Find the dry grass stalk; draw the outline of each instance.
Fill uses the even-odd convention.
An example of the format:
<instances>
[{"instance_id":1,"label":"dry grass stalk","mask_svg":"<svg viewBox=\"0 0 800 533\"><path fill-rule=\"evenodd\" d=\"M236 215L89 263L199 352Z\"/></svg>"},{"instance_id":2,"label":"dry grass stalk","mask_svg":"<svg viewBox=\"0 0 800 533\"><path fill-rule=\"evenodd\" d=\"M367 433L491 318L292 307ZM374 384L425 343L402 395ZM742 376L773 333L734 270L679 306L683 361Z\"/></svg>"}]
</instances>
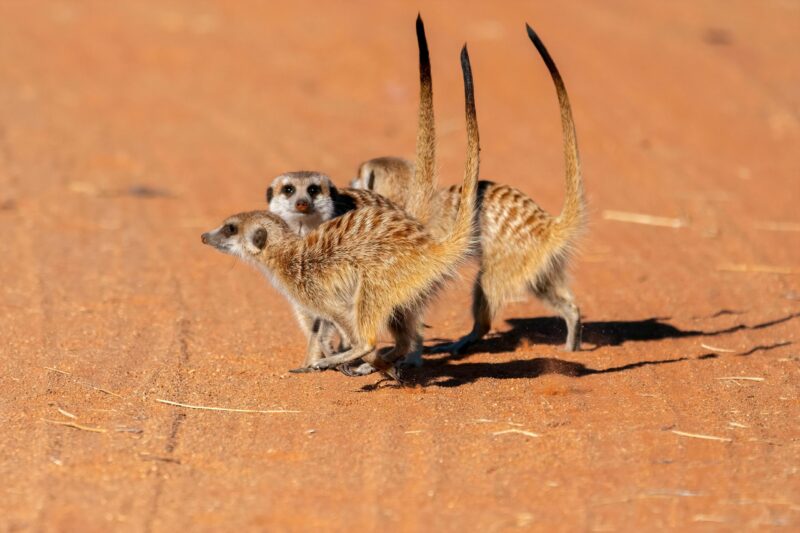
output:
<instances>
[{"instance_id":1,"label":"dry grass stalk","mask_svg":"<svg viewBox=\"0 0 800 533\"><path fill-rule=\"evenodd\" d=\"M687 437L706 440L710 440L722 442L731 442L733 439L727 438L707 435L691 433L675 430L670 431L677 435Z\"/></svg>"},{"instance_id":2,"label":"dry grass stalk","mask_svg":"<svg viewBox=\"0 0 800 533\"><path fill-rule=\"evenodd\" d=\"M765 273L787 275L800 274L800 269L791 267L776 266L770 265L748 264L723 264L716 267L718 271L749 273Z\"/></svg>"},{"instance_id":3,"label":"dry grass stalk","mask_svg":"<svg viewBox=\"0 0 800 533\"><path fill-rule=\"evenodd\" d=\"M761 377L737 376L730 376L726 377L719 377L715 379L722 380L737 381L741 380L746 381L752 381L761 382L765 381L765 378Z\"/></svg>"},{"instance_id":4,"label":"dry grass stalk","mask_svg":"<svg viewBox=\"0 0 800 533\"><path fill-rule=\"evenodd\" d=\"M292 410L265 410L243 409L218 407L214 407L198 405L186 404L163 399L157 399L154 401L161 403L174 406L192 409L228 412L247 413L261 413L266 414L289 413L299 413L302 411Z\"/></svg>"},{"instance_id":5,"label":"dry grass stalk","mask_svg":"<svg viewBox=\"0 0 800 533\"><path fill-rule=\"evenodd\" d=\"M41 419L47 423L69 427L80 430L98 433L104 433L108 430L102 428L86 426L75 422L65 421L59 421L47 419Z\"/></svg>"},{"instance_id":6,"label":"dry grass stalk","mask_svg":"<svg viewBox=\"0 0 800 533\"><path fill-rule=\"evenodd\" d=\"M753 225L756 229L772 231L791 232L800 232L800 223L787 222L765 221L760 221L762 222L757 222Z\"/></svg>"},{"instance_id":7,"label":"dry grass stalk","mask_svg":"<svg viewBox=\"0 0 800 533\"><path fill-rule=\"evenodd\" d=\"M55 372L60 374L67 375L71 375L71 373L54 368L45 366L44 369Z\"/></svg>"},{"instance_id":8,"label":"dry grass stalk","mask_svg":"<svg viewBox=\"0 0 800 533\"><path fill-rule=\"evenodd\" d=\"M74 382L80 385L86 386L94 389L104 393L110 395L122 398L122 396L109 390L95 385L81 380L76 378ZM44 369L64 375L71 376L73 375L69 372L63 371L56 368L50 367L45 366Z\"/></svg>"},{"instance_id":9,"label":"dry grass stalk","mask_svg":"<svg viewBox=\"0 0 800 533\"><path fill-rule=\"evenodd\" d=\"M717 347L710 345L702 343L701 342L701 347L705 349L710 350L714 352L727 353L734 353L738 350Z\"/></svg>"},{"instance_id":10,"label":"dry grass stalk","mask_svg":"<svg viewBox=\"0 0 800 533\"><path fill-rule=\"evenodd\" d=\"M68 417L69 418L75 419L79 418L75 415L61 408L57 408L58 412L64 416Z\"/></svg>"},{"instance_id":11,"label":"dry grass stalk","mask_svg":"<svg viewBox=\"0 0 800 533\"><path fill-rule=\"evenodd\" d=\"M602 214L603 219L608 220L645 225L674 228L679 228L688 226L688 222L683 219L672 218L655 216L644 214L610 210L604 210Z\"/></svg>"},{"instance_id":12,"label":"dry grass stalk","mask_svg":"<svg viewBox=\"0 0 800 533\"><path fill-rule=\"evenodd\" d=\"M541 435L533 432L517 429L508 429L500 431L494 432L491 434L495 436L506 434L521 434L530 437L540 437Z\"/></svg>"}]
</instances>

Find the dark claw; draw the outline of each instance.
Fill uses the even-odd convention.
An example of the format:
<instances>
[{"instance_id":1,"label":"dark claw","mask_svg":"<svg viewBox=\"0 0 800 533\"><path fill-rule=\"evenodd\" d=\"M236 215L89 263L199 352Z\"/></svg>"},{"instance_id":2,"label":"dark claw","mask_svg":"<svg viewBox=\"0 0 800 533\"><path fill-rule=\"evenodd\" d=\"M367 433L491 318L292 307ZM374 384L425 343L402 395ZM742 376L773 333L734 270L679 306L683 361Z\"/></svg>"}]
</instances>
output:
<instances>
[{"instance_id":1,"label":"dark claw","mask_svg":"<svg viewBox=\"0 0 800 533\"><path fill-rule=\"evenodd\" d=\"M336 369L344 375L350 377L358 377L354 370L353 365L349 364L343 364L336 367Z\"/></svg>"},{"instance_id":2,"label":"dark claw","mask_svg":"<svg viewBox=\"0 0 800 533\"><path fill-rule=\"evenodd\" d=\"M292 373L297 373L295 374L304 373L309 373L317 371L318 370L312 367L298 367L300 368L290 369L289 372Z\"/></svg>"}]
</instances>

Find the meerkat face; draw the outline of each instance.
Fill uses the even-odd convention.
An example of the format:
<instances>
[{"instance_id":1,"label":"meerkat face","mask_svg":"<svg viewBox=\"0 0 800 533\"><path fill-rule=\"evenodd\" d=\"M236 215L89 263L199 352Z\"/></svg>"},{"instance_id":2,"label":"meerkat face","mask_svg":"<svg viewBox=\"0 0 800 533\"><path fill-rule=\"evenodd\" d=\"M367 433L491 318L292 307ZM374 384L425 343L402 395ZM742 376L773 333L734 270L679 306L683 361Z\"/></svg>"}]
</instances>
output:
<instances>
[{"instance_id":1,"label":"meerkat face","mask_svg":"<svg viewBox=\"0 0 800 533\"><path fill-rule=\"evenodd\" d=\"M274 179L266 192L266 197L270 211L278 215L289 223L295 231L304 234L314 229L323 222L334 217L334 204L331 192L334 188L329 177L321 173L302 171L283 174Z\"/></svg>"},{"instance_id":2,"label":"meerkat face","mask_svg":"<svg viewBox=\"0 0 800 533\"><path fill-rule=\"evenodd\" d=\"M252 212L242 213L227 218L222 225L213 230L202 234L201 239L203 243L211 246L224 253L236 256L246 260L254 260L270 246L284 241L288 238L297 238L284 221L274 214L264 211L256 211Z\"/></svg>"}]
</instances>

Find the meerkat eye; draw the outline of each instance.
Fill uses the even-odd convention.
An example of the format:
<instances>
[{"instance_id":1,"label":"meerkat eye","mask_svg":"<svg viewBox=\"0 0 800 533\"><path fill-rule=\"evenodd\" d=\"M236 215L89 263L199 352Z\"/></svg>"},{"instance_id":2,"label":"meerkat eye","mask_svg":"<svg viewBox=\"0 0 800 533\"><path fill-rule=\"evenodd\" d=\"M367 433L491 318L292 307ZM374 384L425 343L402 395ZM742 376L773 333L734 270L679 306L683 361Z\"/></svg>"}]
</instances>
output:
<instances>
[{"instance_id":1,"label":"meerkat eye","mask_svg":"<svg viewBox=\"0 0 800 533\"><path fill-rule=\"evenodd\" d=\"M311 184L307 189L308 194L312 197L314 197L319 194L321 191L321 187L315 184Z\"/></svg>"},{"instance_id":2,"label":"meerkat eye","mask_svg":"<svg viewBox=\"0 0 800 533\"><path fill-rule=\"evenodd\" d=\"M287 185L289 184L282 186L281 192L285 195L289 196L293 195L295 191L295 187L292 185Z\"/></svg>"},{"instance_id":3,"label":"meerkat eye","mask_svg":"<svg viewBox=\"0 0 800 533\"><path fill-rule=\"evenodd\" d=\"M221 231L222 235L226 237L230 237L237 234L238 229L236 225L231 223L224 225Z\"/></svg>"}]
</instances>

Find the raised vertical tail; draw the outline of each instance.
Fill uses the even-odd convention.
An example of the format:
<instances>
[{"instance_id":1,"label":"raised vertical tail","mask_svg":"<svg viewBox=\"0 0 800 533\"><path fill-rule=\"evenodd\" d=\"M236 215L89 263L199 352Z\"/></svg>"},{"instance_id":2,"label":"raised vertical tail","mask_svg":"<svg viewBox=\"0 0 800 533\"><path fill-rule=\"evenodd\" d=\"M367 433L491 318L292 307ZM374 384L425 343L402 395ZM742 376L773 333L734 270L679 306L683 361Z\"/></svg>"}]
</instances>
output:
<instances>
[{"instance_id":1,"label":"raised vertical tail","mask_svg":"<svg viewBox=\"0 0 800 533\"><path fill-rule=\"evenodd\" d=\"M580 161L575 128L571 107L564 82L554 62L543 43L530 25L526 24L528 36L541 56L550 73L555 86L559 101L562 126L566 171L566 185L564 205L558 219L558 224L567 231L581 229L585 222L586 212L584 188L580 165Z\"/></svg>"},{"instance_id":2,"label":"raised vertical tail","mask_svg":"<svg viewBox=\"0 0 800 533\"><path fill-rule=\"evenodd\" d=\"M425 224L430 216L432 200L436 188L435 169L435 129L431 67L428 46L423 22L419 14L416 21L416 30L419 52L420 96L417 137L416 142L416 159L415 170L410 182L405 210L412 216Z\"/></svg>"},{"instance_id":3,"label":"raised vertical tail","mask_svg":"<svg viewBox=\"0 0 800 533\"><path fill-rule=\"evenodd\" d=\"M479 156L480 150L479 135L472 74L470 61L466 44L461 51L461 62L465 95L465 108L467 132L467 153L464 176L458 208L456 212L454 223L446 240L461 247L462 252L468 250L472 244L473 226L473 220L475 209L477 184L479 175Z\"/></svg>"}]
</instances>

